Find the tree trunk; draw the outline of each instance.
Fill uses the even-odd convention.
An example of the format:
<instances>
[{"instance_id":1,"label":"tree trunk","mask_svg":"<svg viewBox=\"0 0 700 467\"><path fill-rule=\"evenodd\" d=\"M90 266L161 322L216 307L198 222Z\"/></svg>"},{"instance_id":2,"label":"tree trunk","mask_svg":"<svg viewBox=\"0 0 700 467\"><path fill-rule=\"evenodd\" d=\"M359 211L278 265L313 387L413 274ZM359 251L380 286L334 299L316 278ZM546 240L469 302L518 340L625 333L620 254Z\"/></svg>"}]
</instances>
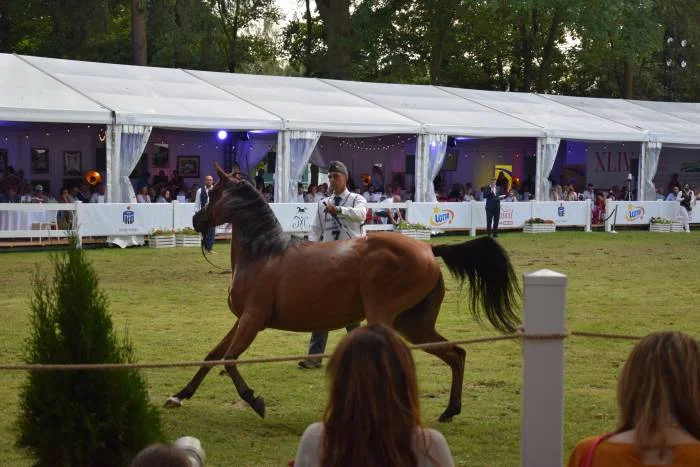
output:
<instances>
[{"instance_id":1,"label":"tree trunk","mask_svg":"<svg viewBox=\"0 0 700 467\"><path fill-rule=\"evenodd\" d=\"M431 46L431 55L430 70L431 84L435 85L440 84L442 70L445 41L448 30L451 26L459 0L448 4L444 0L438 2L436 10L433 15L431 27L433 30L433 38ZM447 8L440 8L445 5Z\"/></svg>"},{"instance_id":2,"label":"tree trunk","mask_svg":"<svg viewBox=\"0 0 700 467\"><path fill-rule=\"evenodd\" d=\"M557 38L559 34L559 30L561 19L561 11L558 7L555 11L549 31L547 41L544 46L541 65L539 71L537 87L537 92L544 93L548 88L552 62Z\"/></svg>"},{"instance_id":3,"label":"tree trunk","mask_svg":"<svg viewBox=\"0 0 700 467\"><path fill-rule=\"evenodd\" d=\"M531 91L532 84L533 50L534 38L536 34L537 17L536 10L532 10L529 15L526 11L519 18L519 27L521 52L520 56L522 65L521 87L520 91L527 92ZM531 24L528 18L531 17Z\"/></svg>"},{"instance_id":4,"label":"tree trunk","mask_svg":"<svg viewBox=\"0 0 700 467\"><path fill-rule=\"evenodd\" d=\"M133 63L136 65L147 65L148 61L147 56L147 40L146 17L146 4L147 0L131 0L132 37Z\"/></svg>"},{"instance_id":5,"label":"tree trunk","mask_svg":"<svg viewBox=\"0 0 700 467\"><path fill-rule=\"evenodd\" d=\"M343 79L351 79L352 75L352 57L351 34L350 11L350 0L317 0L317 5L321 19L324 24L325 34L327 46L327 57L326 61L327 65L326 76L330 78Z\"/></svg>"},{"instance_id":6,"label":"tree trunk","mask_svg":"<svg viewBox=\"0 0 700 467\"><path fill-rule=\"evenodd\" d=\"M310 0L305 0L306 8L305 14L306 24L305 51L306 52L305 63L305 76L309 77L312 76L312 67L311 63L312 47L312 18L310 6Z\"/></svg>"},{"instance_id":7,"label":"tree trunk","mask_svg":"<svg viewBox=\"0 0 700 467\"><path fill-rule=\"evenodd\" d=\"M7 1L0 1L0 53L10 53L10 33L12 24L9 15L9 9Z\"/></svg>"},{"instance_id":8,"label":"tree trunk","mask_svg":"<svg viewBox=\"0 0 700 467\"><path fill-rule=\"evenodd\" d=\"M623 90L622 95L624 99L634 99L634 76L635 68L634 64L631 59L627 59L624 64L624 69Z\"/></svg>"}]
</instances>

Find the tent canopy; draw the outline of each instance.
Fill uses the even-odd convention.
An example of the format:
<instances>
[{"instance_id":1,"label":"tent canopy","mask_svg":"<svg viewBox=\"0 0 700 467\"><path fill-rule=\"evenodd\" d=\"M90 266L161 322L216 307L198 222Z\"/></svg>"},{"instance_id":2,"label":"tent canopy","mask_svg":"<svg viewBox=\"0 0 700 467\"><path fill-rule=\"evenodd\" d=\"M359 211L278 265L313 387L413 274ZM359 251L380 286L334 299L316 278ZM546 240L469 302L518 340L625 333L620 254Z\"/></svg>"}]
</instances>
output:
<instances>
[{"instance_id":1,"label":"tent canopy","mask_svg":"<svg viewBox=\"0 0 700 467\"><path fill-rule=\"evenodd\" d=\"M116 115L116 123L180 128L207 129L227 128L236 129L256 128L267 129L277 129L282 126L279 118L195 78L180 69L172 69L74 61L34 57L20 57L54 78L79 91L94 101L114 111Z\"/></svg>"},{"instance_id":2,"label":"tent canopy","mask_svg":"<svg viewBox=\"0 0 700 467\"><path fill-rule=\"evenodd\" d=\"M8 121L97 123L101 124L116 123L187 129L231 129L308 130L351 136L394 133L407 134L427 133L482 137L550 137L589 141L660 141L665 144L700 146L700 104L633 101L585 98L474 90L429 86L355 82L289 77L247 75L85 62L0 54L0 63L5 71L0 79L0 119Z\"/></svg>"},{"instance_id":3,"label":"tent canopy","mask_svg":"<svg viewBox=\"0 0 700 467\"><path fill-rule=\"evenodd\" d=\"M497 137L517 136L522 137L537 137L544 136L544 130L539 127L473 102L455 96L433 86L323 80L331 85L422 123L427 132L458 136Z\"/></svg>"},{"instance_id":4,"label":"tent canopy","mask_svg":"<svg viewBox=\"0 0 700 467\"><path fill-rule=\"evenodd\" d=\"M111 115L110 111L52 78L31 65L26 63L14 55L0 54L0 68L4 69L0 77L0 119L6 121L73 123L84 123L107 124L111 122Z\"/></svg>"},{"instance_id":5,"label":"tent canopy","mask_svg":"<svg viewBox=\"0 0 700 467\"><path fill-rule=\"evenodd\" d=\"M573 140L600 141L643 141L648 138L643 129L636 129L617 122L608 120L556 102L534 94L475 90L451 88L441 88L456 95L470 100L544 128L548 136L558 138Z\"/></svg>"},{"instance_id":6,"label":"tent canopy","mask_svg":"<svg viewBox=\"0 0 700 467\"><path fill-rule=\"evenodd\" d=\"M195 71L191 74L283 118L286 129L299 130L314 130L328 132L376 134L405 133L413 134L421 132L421 124L348 93L317 79Z\"/></svg>"},{"instance_id":7,"label":"tent canopy","mask_svg":"<svg viewBox=\"0 0 700 467\"><path fill-rule=\"evenodd\" d=\"M544 97L606 119L619 122L636 129L649 131L653 139L666 143L696 144L700 143L700 118L697 125L686 120L656 111L651 108L636 104L632 101L604 98L590 98L548 95Z\"/></svg>"}]
</instances>

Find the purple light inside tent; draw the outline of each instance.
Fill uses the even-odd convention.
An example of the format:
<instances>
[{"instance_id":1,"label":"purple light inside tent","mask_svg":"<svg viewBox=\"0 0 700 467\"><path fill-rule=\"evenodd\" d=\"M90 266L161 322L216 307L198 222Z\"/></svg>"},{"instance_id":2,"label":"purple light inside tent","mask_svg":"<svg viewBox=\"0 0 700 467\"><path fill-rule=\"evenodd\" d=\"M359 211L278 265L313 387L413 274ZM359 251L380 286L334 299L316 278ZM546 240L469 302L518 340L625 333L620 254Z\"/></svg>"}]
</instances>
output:
<instances>
[{"instance_id":1,"label":"purple light inside tent","mask_svg":"<svg viewBox=\"0 0 700 467\"><path fill-rule=\"evenodd\" d=\"M467 137L454 137L455 141L466 141L474 139L476 139L477 138Z\"/></svg>"},{"instance_id":2,"label":"purple light inside tent","mask_svg":"<svg viewBox=\"0 0 700 467\"><path fill-rule=\"evenodd\" d=\"M224 130L220 130L219 132L218 130L217 136L220 141L224 141L228 136L228 132Z\"/></svg>"},{"instance_id":3,"label":"purple light inside tent","mask_svg":"<svg viewBox=\"0 0 700 467\"><path fill-rule=\"evenodd\" d=\"M262 129L257 129L259 130L251 130L247 132L250 134L276 134L277 132L277 130Z\"/></svg>"}]
</instances>

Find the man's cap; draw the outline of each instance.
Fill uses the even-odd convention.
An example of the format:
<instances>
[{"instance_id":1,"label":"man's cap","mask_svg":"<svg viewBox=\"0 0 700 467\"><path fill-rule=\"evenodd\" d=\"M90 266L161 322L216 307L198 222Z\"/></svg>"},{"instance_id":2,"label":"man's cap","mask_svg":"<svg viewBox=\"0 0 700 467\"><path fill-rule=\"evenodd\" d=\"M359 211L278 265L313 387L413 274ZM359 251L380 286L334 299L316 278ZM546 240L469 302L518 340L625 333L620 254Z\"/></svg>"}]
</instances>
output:
<instances>
[{"instance_id":1,"label":"man's cap","mask_svg":"<svg viewBox=\"0 0 700 467\"><path fill-rule=\"evenodd\" d=\"M348 174L348 170L345 164L339 161L331 161L328 171L329 173L334 172L340 173L346 176L347 178Z\"/></svg>"},{"instance_id":2,"label":"man's cap","mask_svg":"<svg viewBox=\"0 0 700 467\"><path fill-rule=\"evenodd\" d=\"M35 190L38 191L43 191L43 186L39 184L38 183L35 187Z\"/></svg>"}]
</instances>

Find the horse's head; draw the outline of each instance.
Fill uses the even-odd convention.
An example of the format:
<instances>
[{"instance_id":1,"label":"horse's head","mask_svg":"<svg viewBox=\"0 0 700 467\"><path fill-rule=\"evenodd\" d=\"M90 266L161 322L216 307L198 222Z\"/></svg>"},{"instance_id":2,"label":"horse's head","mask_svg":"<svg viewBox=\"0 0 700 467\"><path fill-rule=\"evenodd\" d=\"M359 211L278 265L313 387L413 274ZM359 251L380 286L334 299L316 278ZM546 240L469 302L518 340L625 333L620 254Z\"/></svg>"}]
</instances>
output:
<instances>
[{"instance_id":1,"label":"horse's head","mask_svg":"<svg viewBox=\"0 0 700 467\"><path fill-rule=\"evenodd\" d=\"M231 218L226 218L227 210L222 208L223 201L226 197L226 193L231 191L237 185L242 183L239 179L239 174L227 174L219 164L215 162L215 168L219 179L209 191L209 201L206 207L195 213L192 220L194 229L198 232L205 232L211 228L220 225L230 222Z\"/></svg>"}]
</instances>

